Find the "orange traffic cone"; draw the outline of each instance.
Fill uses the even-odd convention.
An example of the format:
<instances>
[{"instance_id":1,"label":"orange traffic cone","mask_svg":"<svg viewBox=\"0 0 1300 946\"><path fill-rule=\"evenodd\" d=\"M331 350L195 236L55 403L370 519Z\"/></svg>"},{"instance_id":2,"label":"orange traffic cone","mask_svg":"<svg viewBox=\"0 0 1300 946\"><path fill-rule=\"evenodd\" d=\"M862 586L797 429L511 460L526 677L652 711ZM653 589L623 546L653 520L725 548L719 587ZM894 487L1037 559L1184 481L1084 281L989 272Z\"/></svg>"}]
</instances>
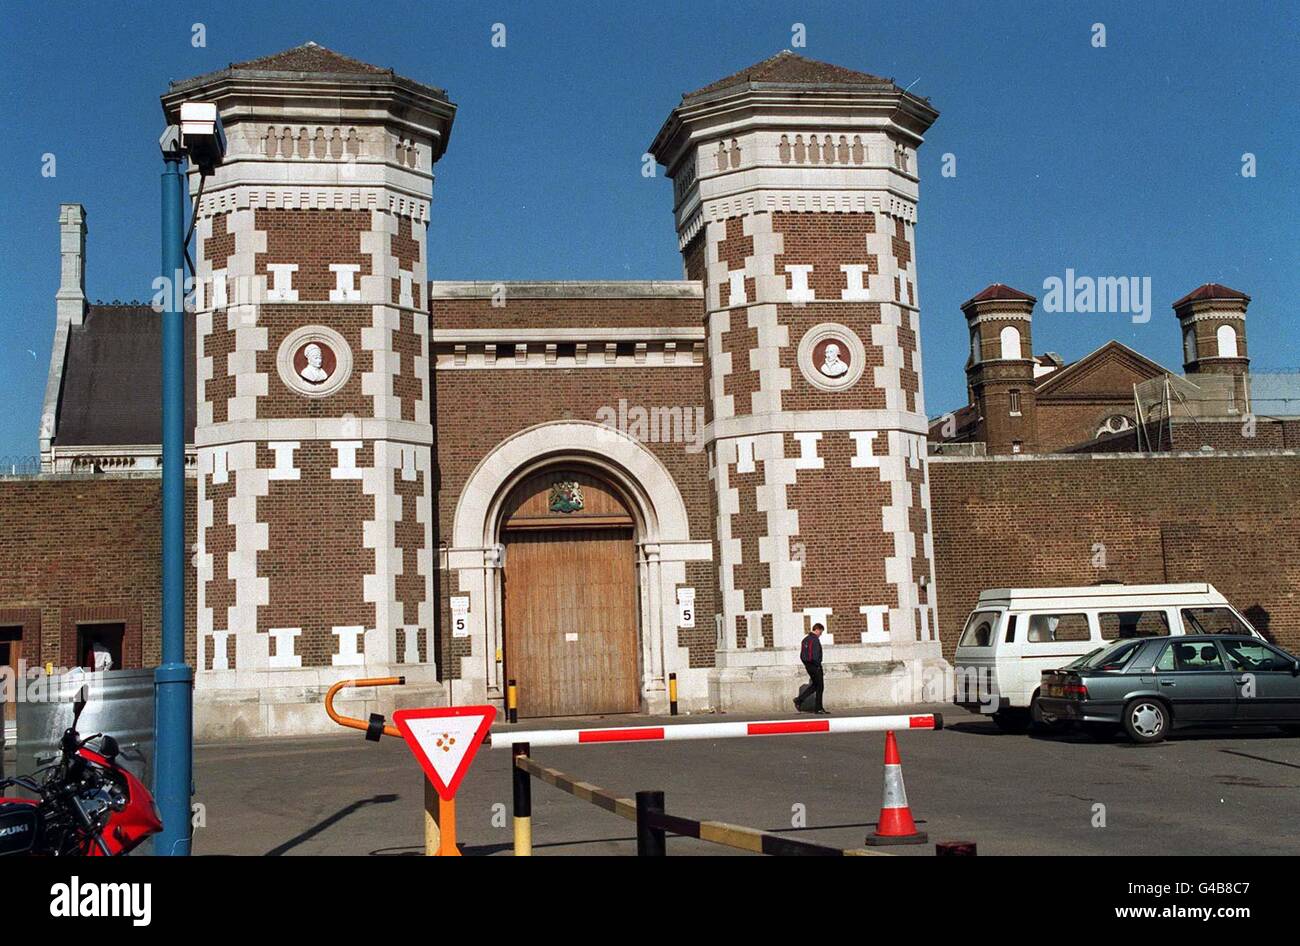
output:
<instances>
[{"instance_id":1,"label":"orange traffic cone","mask_svg":"<svg viewBox=\"0 0 1300 946\"><path fill-rule=\"evenodd\" d=\"M884 786L881 812L876 832L866 837L865 843L869 845L881 845L925 843L928 837L926 833L918 831L908 805L902 772L901 761L894 732L887 730L884 763Z\"/></svg>"}]
</instances>

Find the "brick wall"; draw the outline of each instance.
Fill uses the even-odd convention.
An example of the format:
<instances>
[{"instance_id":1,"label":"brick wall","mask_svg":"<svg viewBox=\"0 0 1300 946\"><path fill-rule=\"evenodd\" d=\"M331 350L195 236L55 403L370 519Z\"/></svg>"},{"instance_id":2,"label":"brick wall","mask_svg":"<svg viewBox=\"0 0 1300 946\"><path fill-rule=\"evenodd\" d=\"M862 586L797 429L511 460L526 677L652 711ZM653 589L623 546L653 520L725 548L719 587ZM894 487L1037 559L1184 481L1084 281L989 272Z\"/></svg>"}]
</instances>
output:
<instances>
[{"instance_id":1,"label":"brick wall","mask_svg":"<svg viewBox=\"0 0 1300 946\"><path fill-rule=\"evenodd\" d=\"M1293 652L1300 648L1300 452L1218 455L1030 457L1014 459L931 458L930 475L940 632L945 656L951 660L962 623L983 588L1044 585L1082 585L1110 579L1133 583L1204 580L1213 583L1257 628ZM1104 545L1105 568L1093 566L1097 543Z\"/></svg>"},{"instance_id":2,"label":"brick wall","mask_svg":"<svg viewBox=\"0 0 1300 946\"><path fill-rule=\"evenodd\" d=\"M698 298L617 298L598 296L578 298L519 298L510 296L510 285L506 284L504 290L504 305L494 307L489 297L453 298L433 298L434 325L438 330L490 328L501 330L501 342L511 342L510 331L550 327L577 328L598 326L605 328L694 327L701 324L703 315ZM436 282L432 290L439 291Z\"/></svg>"},{"instance_id":3,"label":"brick wall","mask_svg":"<svg viewBox=\"0 0 1300 946\"><path fill-rule=\"evenodd\" d=\"M21 614L39 613L39 661L68 667L80 661L75 651L76 625L78 621L115 621L127 625L123 660L128 667L153 666L160 661L160 518L161 480L156 476L116 476L108 474L93 477L57 476L0 479L0 623L23 623L26 637L33 632L32 622L6 619ZM186 661L194 663L195 584L191 557L186 558ZM195 485L186 483L186 548L193 548ZM24 658L35 664L35 649L25 638Z\"/></svg>"},{"instance_id":4,"label":"brick wall","mask_svg":"<svg viewBox=\"0 0 1300 946\"><path fill-rule=\"evenodd\" d=\"M540 423L564 420L599 422L601 408L617 409L622 398L630 408L680 408L690 418L692 443L643 441L643 445L661 461L677 485L687 509L692 540L708 541L713 535L708 468L694 409L703 402L703 367L696 365L675 367L566 368L438 371L436 377L438 496L438 540L451 544L456 504L467 480L482 458L510 435ZM714 649L714 579L701 583L699 569L688 568L687 583L696 582L697 628L678 631L680 643L690 648L690 666L712 666ZM450 596L467 592L459 587L456 573L442 577L439 607L446 627ZM469 655L470 639L442 635L443 658ZM454 678L458 675L459 660L443 659L442 664ZM525 301L521 300L493 312L510 312ZM442 300L435 303L441 321Z\"/></svg>"}]
</instances>

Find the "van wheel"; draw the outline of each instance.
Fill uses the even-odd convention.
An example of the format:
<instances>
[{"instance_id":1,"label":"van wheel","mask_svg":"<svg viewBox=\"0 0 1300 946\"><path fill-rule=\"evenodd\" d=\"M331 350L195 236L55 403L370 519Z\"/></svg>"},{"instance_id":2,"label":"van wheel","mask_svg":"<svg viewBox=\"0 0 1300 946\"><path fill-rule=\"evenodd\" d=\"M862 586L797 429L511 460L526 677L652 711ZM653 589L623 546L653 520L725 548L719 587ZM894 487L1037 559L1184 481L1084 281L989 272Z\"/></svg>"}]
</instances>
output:
<instances>
[{"instance_id":1,"label":"van wheel","mask_svg":"<svg viewBox=\"0 0 1300 946\"><path fill-rule=\"evenodd\" d=\"M1123 726L1128 736L1135 742L1141 744L1157 743L1165 738L1170 724L1170 715L1168 707L1163 701L1153 698L1137 698L1129 702L1125 707L1123 717Z\"/></svg>"},{"instance_id":2,"label":"van wheel","mask_svg":"<svg viewBox=\"0 0 1300 946\"><path fill-rule=\"evenodd\" d=\"M1002 732L1011 733L1026 733L1031 723L1030 715L1027 711L1019 709L1008 709L995 712L992 716L993 721Z\"/></svg>"}]
</instances>

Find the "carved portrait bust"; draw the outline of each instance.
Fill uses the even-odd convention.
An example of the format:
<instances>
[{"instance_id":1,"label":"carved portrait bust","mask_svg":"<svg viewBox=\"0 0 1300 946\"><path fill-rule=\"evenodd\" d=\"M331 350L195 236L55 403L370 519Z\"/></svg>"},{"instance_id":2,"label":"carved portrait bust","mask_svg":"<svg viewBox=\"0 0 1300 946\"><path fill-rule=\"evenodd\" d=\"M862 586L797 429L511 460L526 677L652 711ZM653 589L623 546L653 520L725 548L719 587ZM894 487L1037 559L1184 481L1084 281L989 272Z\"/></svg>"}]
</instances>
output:
<instances>
[{"instance_id":1,"label":"carved portrait bust","mask_svg":"<svg viewBox=\"0 0 1300 946\"><path fill-rule=\"evenodd\" d=\"M847 326L829 322L812 326L805 333L798 344L797 361L801 374L813 387L826 391L842 391L853 386L862 375L866 367L866 351L856 332Z\"/></svg>"},{"instance_id":2,"label":"carved portrait bust","mask_svg":"<svg viewBox=\"0 0 1300 946\"><path fill-rule=\"evenodd\" d=\"M300 378L313 385L318 385L327 381L333 373L336 366L336 359L332 350L326 344L316 341L311 341L301 347L295 357L294 366Z\"/></svg>"},{"instance_id":3,"label":"carved portrait bust","mask_svg":"<svg viewBox=\"0 0 1300 946\"><path fill-rule=\"evenodd\" d=\"M323 360L323 354L320 346L314 343L305 346L304 353L306 364L300 373L306 380L315 383L320 383L328 378L328 373L322 368Z\"/></svg>"},{"instance_id":4,"label":"carved portrait bust","mask_svg":"<svg viewBox=\"0 0 1300 946\"><path fill-rule=\"evenodd\" d=\"M840 358L840 344L831 341L824 349L822 362L819 368L822 374L832 378L837 378L849 371L849 365Z\"/></svg>"},{"instance_id":5,"label":"carved portrait bust","mask_svg":"<svg viewBox=\"0 0 1300 946\"><path fill-rule=\"evenodd\" d=\"M352 371L352 354L347 341L336 331L325 326L311 325L292 330L279 344L277 358L277 370L285 385L297 393L310 398L326 397L335 393L347 383Z\"/></svg>"}]
</instances>

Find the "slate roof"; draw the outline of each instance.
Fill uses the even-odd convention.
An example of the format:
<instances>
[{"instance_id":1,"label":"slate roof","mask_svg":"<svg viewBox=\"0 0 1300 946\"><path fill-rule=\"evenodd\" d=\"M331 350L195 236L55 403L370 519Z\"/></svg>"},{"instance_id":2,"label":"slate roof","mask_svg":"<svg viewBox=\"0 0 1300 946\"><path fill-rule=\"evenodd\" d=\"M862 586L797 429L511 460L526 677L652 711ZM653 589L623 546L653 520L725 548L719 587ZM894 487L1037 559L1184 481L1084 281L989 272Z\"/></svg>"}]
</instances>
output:
<instances>
[{"instance_id":1,"label":"slate roof","mask_svg":"<svg viewBox=\"0 0 1300 946\"><path fill-rule=\"evenodd\" d=\"M733 87L741 88L758 84L861 87L869 85L894 85L890 79L803 57L786 50L682 96L685 103Z\"/></svg>"},{"instance_id":2,"label":"slate roof","mask_svg":"<svg viewBox=\"0 0 1300 946\"><path fill-rule=\"evenodd\" d=\"M995 282L962 304L963 309L973 304L995 300L1014 300L1035 303L1036 297L1010 286Z\"/></svg>"},{"instance_id":3,"label":"slate roof","mask_svg":"<svg viewBox=\"0 0 1300 946\"><path fill-rule=\"evenodd\" d=\"M58 446L156 445L161 443L161 316L144 303L110 304L88 304L83 324L71 327L63 371L54 442ZM187 442L192 443L195 420L195 345L192 314L185 319L185 417Z\"/></svg>"},{"instance_id":4,"label":"slate roof","mask_svg":"<svg viewBox=\"0 0 1300 946\"><path fill-rule=\"evenodd\" d=\"M299 46L259 58L231 64L231 69L264 71L347 74L393 74L393 70L375 66L337 52L310 41Z\"/></svg>"},{"instance_id":5,"label":"slate roof","mask_svg":"<svg viewBox=\"0 0 1300 946\"><path fill-rule=\"evenodd\" d=\"M390 68L382 68L324 47L314 42L307 43L262 57L237 63L230 63L226 68L184 80L174 80L169 83L169 95L205 85L217 79L254 74L271 75L334 77L376 81L389 80L399 85L423 91L445 101L447 91L399 75Z\"/></svg>"},{"instance_id":6,"label":"slate roof","mask_svg":"<svg viewBox=\"0 0 1300 946\"><path fill-rule=\"evenodd\" d=\"M1212 299L1240 299L1249 302L1251 297L1241 292L1217 283L1206 283L1174 302L1172 307L1176 309L1186 304L1197 301Z\"/></svg>"}]
</instances>

